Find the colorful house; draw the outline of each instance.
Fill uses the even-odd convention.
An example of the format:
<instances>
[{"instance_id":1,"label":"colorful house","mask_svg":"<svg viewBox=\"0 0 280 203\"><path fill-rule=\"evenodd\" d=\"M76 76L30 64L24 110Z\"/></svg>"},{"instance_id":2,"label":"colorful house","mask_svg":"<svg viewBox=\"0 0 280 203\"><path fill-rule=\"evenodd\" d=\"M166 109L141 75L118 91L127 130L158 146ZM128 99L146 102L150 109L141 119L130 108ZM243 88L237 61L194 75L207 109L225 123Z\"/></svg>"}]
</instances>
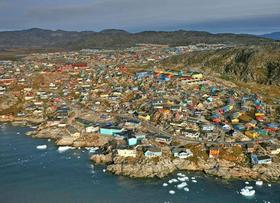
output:
<instances>
[{"instance_id":1,"label":"colorful house","mask_svg":"<svg viewBox=\"0 0 280 203\"><path fill-rule=\"evenodd\" d=\"M118 156L127 157L136 157L137 153L135 149L117 149L117 154Z\"/></svg>"},{"instance_id":2,"label":"colorful house","mask_svg":"<svg viewBox=\"0 0 280 203\"><path fill-rule=\"evenodd\" d=\"M255 154L252 154L251 156L251 160L252 164L256 164L254 165L261 164L271 164L272 162L272 161L271 157L266 155L262 156L259 156Z\"/></svg>"},{"instance_id":3,"label":"colorful house","mask_svg":"<svg viewBox=\"0 0 280 203\"><path fill-rule=\"evenodd\" d=\"M209 158L217 158L219 155L220 151L219 147L211 147L209 150Z\"/></svg>"},{"instance_id":4,"label":"colorful house","mask_svg":"<svg viewBox=\"0 0 280 203\"><path fill-rule=\"evenodd\" d=\"M245 135L250 138L254 139L258 137L259 137L259 135L256 131L248 130L249 131L245 131Z\"/></svg>"},{"instance_id":5,"label":"colorful house","mask_svg":"<svg viewBox=\"0 0 280 203\"><path fill-rule=\"evenodd\" d=\"M128 137L127 138L127 142L129 146L133 146L136 145L138 140L137 139L135 136L130 136Z\"/></svg>"},{"instance_id":6,"label":"colorful house","mask_svg":"<svg viewBox=\"0 0 280 203\"><path fill-rule=\"evenodd\" d=\"M123 129L121 128L115 127L109 126L111 127L100 127L99 132L101 135L116 135L114 134L119 133L123 131Z\"/></svg>"},{"instance_id":7,"label":"colorful house","mask_svg":"<svg viewBox=\"0 0 280 203\"><path fill-rule=\"evenodd\" d=\"M149 157L150 158L154 157L158 157L162 155L162 152L160 148L152 147L150 147L146 149L144 153L145 157Z\"/></svg>"}]
</instances>

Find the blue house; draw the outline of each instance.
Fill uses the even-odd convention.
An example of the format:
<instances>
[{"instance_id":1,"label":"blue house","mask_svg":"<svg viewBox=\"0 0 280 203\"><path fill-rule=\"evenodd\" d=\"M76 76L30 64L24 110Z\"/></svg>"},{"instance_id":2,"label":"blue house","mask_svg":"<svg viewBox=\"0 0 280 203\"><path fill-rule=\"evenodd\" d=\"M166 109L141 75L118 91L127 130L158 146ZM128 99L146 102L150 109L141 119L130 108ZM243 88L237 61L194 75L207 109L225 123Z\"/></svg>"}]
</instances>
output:
<instances>
[{"instance_id":1,"label":"blue house","mask_svg":"<svg viewBox=\"0 0 280 203\"><path fill-rule=\"evenodd\" d=\"M130 136L132 137L128 137L127 140L129 146L133 146L137 144L137 140L136 137Z\"/></svg>"},{"instance_id":2,"label":"blue house","mask_svg":"<svg viewBox=\"0 0 280 203\"><path fill-rule=\"evenodd\" d=\"M252 164L271 164L272 162L272 161L271 157L266 155L264 156L259 156L255 154L252 154L251 156L251 160Z\"/></svg>"},{"instance_id":3,"label":"blue house","mask_svg":"<svg viewBox=\"0 0 280 203\"><path fill-rule=\"evenodd\" d=\"M162 152L160 148L152 147L150 147L146 149L144 153L145 157L151 157L149 158L153 157L157 157L162 155Z\"/></svg>"},{"instance_id":4,"label":"blue house","mask_svg":"<svg viewBox=\"0 0 280 203\"><path fill-rule=\"evenodd\" d=\"M117 127L110 126L108 127L100 127L99 133L102 135L116 135L114 134L119 133L123 131L122 129Z\"/></svg>"}]
</instances>

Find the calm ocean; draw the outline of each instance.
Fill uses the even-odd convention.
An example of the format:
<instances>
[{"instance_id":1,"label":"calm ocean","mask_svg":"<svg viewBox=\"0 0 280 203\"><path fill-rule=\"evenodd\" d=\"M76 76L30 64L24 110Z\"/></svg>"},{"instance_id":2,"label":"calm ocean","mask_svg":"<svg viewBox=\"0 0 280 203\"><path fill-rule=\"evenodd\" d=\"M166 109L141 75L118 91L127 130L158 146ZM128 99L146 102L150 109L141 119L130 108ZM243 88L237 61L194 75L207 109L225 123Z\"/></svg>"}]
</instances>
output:
<instances>
[{"instance_id":1,"label":"calm ocean","mask_svg":"<svg viewBox=\"0 0 280 203\"><path fill-rule=\"evenodd\" d=\"M185 173L189 177L196 177L197 183L188 182L189 192L176 189L174 184L164 188L162 184L175 176L171 176L163 180L157 179L132 179L117 176L104 172L102 166L93 166L89 159L89 153L85 150L69 150L63 153L59 153L56 146L50 141L39 139L33 139L24 135L30 128L16 127L6 125L0 129L0 203L50 203L54 202L65 203L89 203L93 202L100 203L121 202L119 203L131 202L135 203L175 202L206 203L224 203L263 202L280 203L280 184L272 183L270 188L266 183L262 186L255 186L255 182L250 182L256 191L256 195L252 198L246 198L237 193L245 185L244 181L233 181L227 182L211 177L206 177L202 174L194 173ZM49 147L44 150L38 150L35 146L45 144ZM173 190L177 193L173 195L169 194L168 190Z\"/></svg>"}]
</instances>

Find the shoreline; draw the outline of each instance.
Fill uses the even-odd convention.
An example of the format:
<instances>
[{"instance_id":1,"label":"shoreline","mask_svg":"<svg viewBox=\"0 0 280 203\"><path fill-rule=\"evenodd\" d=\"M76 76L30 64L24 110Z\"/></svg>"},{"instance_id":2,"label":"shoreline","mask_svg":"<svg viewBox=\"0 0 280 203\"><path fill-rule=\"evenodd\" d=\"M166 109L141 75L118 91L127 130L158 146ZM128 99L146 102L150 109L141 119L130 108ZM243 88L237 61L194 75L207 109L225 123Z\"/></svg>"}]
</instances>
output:
<instances>
[{"instance_id":1,"label":"shoreline","mask_svg":"<svg viewBox=\"0 0 280 203\"><path fill-rule=\"evenodd\" d=\"M64 130L56 127L43 128L37 125L38 128L25 134L34 138L50 139L58 146L68 146L76 148L97 147L100 149L101 153L92 155L89 159L97 165L104 165L107 171L113 174L126 176L132 178L163 178L179 171L196 172L200 172L206 175L220 178L224 180L252 180L250 181L262 180L266 182L278 182L280 177L280 163L273 163L267 166L265 165L261 165L252 167L246 166L242 166L230 161L219 159L210 159L204 160L200 158L196 160L192 161L188 159L173 158L168 152L163 157L147 158L140 154L135 157L121 157L116 154L116 149L113 149L109 143L113 140L111 137L105 137L98 135L93 135L85 139L66 136ZM20 119L13 119L15 120L4 121L13 124L13 121L17 121ZM163 149L168 151L167 147L163 147ZM24 121L30 121L29 119ZM3 119L0 122L3 123Z\"/></svg>"}]
</instances>

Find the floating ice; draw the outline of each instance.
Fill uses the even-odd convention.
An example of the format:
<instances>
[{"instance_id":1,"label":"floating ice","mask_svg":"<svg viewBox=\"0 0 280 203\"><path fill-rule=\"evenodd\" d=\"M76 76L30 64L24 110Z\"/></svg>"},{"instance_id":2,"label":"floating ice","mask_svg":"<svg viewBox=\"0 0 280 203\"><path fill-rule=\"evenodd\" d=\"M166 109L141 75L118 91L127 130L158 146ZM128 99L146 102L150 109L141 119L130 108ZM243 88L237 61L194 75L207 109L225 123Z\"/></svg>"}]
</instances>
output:
<instances>
[{"instance_id":1,"label":"floating ice","mask_svg":"<svg viewBox=\"0 0 280 203\"><path fill-rule=\"evenodd\" d=\"M64 152L70 149L74 149L74 147L66 146L61 146L59 147L58 148L59 153L60 152Z\"/></svg>"},{"instance_id":2,"label":"floating ice","mask_svg":"<svg viewBox=\"0 0 280 203\"><path fill-rule=\"evenodd\" d=\"M186 187L183 189L188 192L190 190L188 189L190 188Z\"/></svg>"},{"instance_id":3,"label":"floating ice","mask_svg":"<svg viewBox=\"0 0 280 203\"><path fill-rule=\"evenodd\" d=\"M185 182L183 182L177 185L178 190L179 189L181 189L187 186L187 183Z\"/></svg>"},{"instance_id":4,"label":"floating ice","mask_svg":"<svg viewBox=\"0 0 280 203\"><path fill-rule=\"evenodd\" d=\"M163 183L163 187L167 187L169 185L167 183Z\"/></svg>"},{"instance_id":5,"label":"floating ice","mask_svg":"<svg viewBox=\"0 0 280 203\"><path fill-rule=\"evenodd\" d=\"M253 186L245 186L245 189L249 189L249 190L253 189Z\"/></svg>"},{"instance_id":6,"label":"floating ice","mask_svg":"<svg viewBox=\"0 0 280 203\"><path fill-rule=\"evenodd\" d=\"M255 190L251 190L247 188L242 188L240 194L244 196L250 197L255 195Z\"/></svg>"},{"instance_id":7,"label":"floating ice","mask_svg":"<svg viewBox=\"0 0 280 203\"><path fill-rule=\"evenodd\" d=\"M98 150L100 148L97 147L86 147L86 148L89 152L90 153L95 153L97 149Z\"/></svg>"},{"instance_id":8,"label":"floating ice","mask_svg":"<svg viewBox=\"0 0 280 203\"><path fill-rule=\"evenodd\" d=\"M189 178L187 177L179 177L178 180L182 182L187 181L189 181Z\"/></svg>"},{"instance_id":9,"label":"floating ice","mask_svg":"<svg viewBox=\"0 0 280 203\"><path fill-rule=\"evenodd\" d=\"M174 190L170 190L169 193L169 194L173 194L171 195L175 194L175 191Z\"/></svg>"},{"instance_id":10,"label":"floating ice","mask_svg":"<svg viewBox=\"0 0 280 203\"><path fill-rule=\"evenodd\" d=\"M258 181L257 180L255 184L258 186L262 186L263 185L263 181L259 180Z\"/></svg>"},{"instance_id":11,"label":"floating ice","mask_svg":"<svg viewBox=\"0 0 280 203\"><path fill-rule=\"evenodd\" d=\"M47 145L38 145L36 148L40 150L46 149L47 147Z\"/></svg>"},{"instance_id":12,"label":"floating ice","mask_svg":"<svg viewBox=\"0 0 280 203\"><path fill-rule=\"evenodd\" d=\"M177 173L177 176L184 177L187 175L181 173Z\"/></svg>"}]
</instances>

